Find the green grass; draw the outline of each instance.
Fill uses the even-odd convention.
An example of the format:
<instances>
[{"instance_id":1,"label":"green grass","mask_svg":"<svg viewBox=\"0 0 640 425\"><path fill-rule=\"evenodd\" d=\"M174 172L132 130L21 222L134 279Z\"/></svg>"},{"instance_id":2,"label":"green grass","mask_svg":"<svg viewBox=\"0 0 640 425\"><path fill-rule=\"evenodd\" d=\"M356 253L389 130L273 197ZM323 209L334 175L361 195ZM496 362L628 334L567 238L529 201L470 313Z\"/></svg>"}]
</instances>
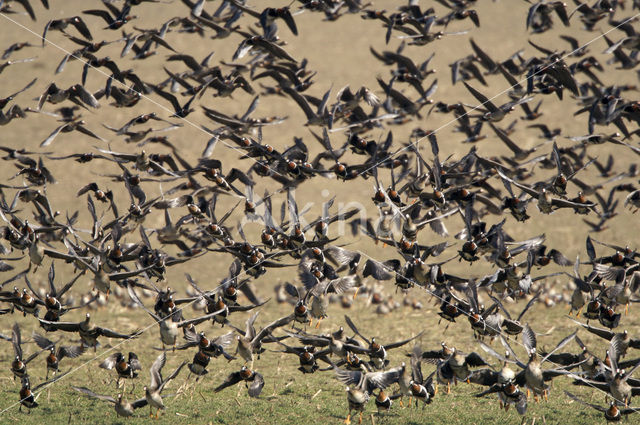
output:
<instances>
[{"instance_id":1,"label":"green grass","mask_svg":"<svg viewBox=\"0 0 640 425\"><path fill-rule=\"evenodd\" d=\"M208 374L195 385L193 376L185 385L186 369L165 391L179 394L164 401L168 408L157 424L302 424L342 422L348 412L345 388L329 372L301 375L296 357L267 352L254 365L265 376L265 387L260 399L250 399L242 385L214 394L213 390L231 372L240 368L242 363L212 359ZM381 51L397 49L398 39L384 45L384 30L377 21L363 21L359 16L348 15L335 22L322 22L319 15L306 12L295 17L301 34L295 38L280 24L287 51L296 59L309 58L309 69L319 71L308 93L319 97L332 85L332 96L347 83L355 90L364 84L380 94L375 77L387 78L389 70L371 57L369 45ZM14 355L10 343L0 341L0 423L43 424L148 423L148 409L140 409L132 419L117 418L109 403L88 399L69 388L73 385L86 386L99 394L117 395L113 373L97 368L115 340L103 339L95 360L91 351L74 360L64 359L61 369L74 371L38 396L40 405L30 413L18 413L19 383L12 380L8 365ZM523 32L528 2L505 0L477 4L483 27L468 34L448 35L438 42L422 47L407 46L404 52L419 62L436 52L433 64L440 82L435 101L476 103L462 85L450 86L449 64L472 52L467 39L472 36L494 58L504 59L523 47L528 57L537 53L526 43L529 38L550 48L567 49L556 40L560 34L571 34L584 43L599 35L578 30L580 23L573 17L571 28L558 27L549 33L533 36ZM319 331L328 332L345 325L342 314L348 313L365 334L375 336L383 343L409 337L423 331L422 348L435 350L443 340L464 351L477 351L499 368L498 362L486 356L471 335L468 322L463 316L444 333L433 300L415 288L408 295L421 301L426 308L414 312L405 306L381 318L360 298L349 311L334 305ZM447 396L440 391L430 406L402 409L396 402L389 414L378 417L372 401L365 411L364 423L389 424L502 424L522 421L515 411L499 411L496 397L474 398L482 388L461 383ZM76 190L92 180L114 190L121 212L130 202L121 185L97 175L122 172L112 164L46 161L59 183L46 188L55 210L80 212L79 228L90 228L85 198L75 198ZM71 61L62 75L52 75L64 53L50 46L16 55L15 59L38 55L38 61L9 67L2 72L3 93L10 93L8 86L22 87L36 75L39 81L17 101L22 106L35 106L35 100L54 79L61 88L77 83L83 66ZM141 337L117 347L118 351L138 353L144 368L129 399L139 398L148 379L148 368L159 353L152 348L159 345L158 328L143 311L121 307L115 294L108 305L92 313L97 323L124 332L151 326ZM568 258L584 257L584 226L573 212L559 211L550 216L541 216L532 203L529 211L532 217L526 226L518 225L508 216L504 229L520 240L545 232L548 246L561 249ZM593 390L573 387L565 377L554 381L549 402L531 403L524 419L527 423L602 424L600 413L572 403L562 392L567 389L604 406L604 395ZM301 110L287 98L263 96L254 116L288 115L285 125L264 128L264 141L280 150L290 145L294 136L303 137L312 157L320 149L309 133ZM306 219L319 215L322 189L329 189L337 203L358 202L370 206L372 179L337 185L336 180L314 179L297 192L299 205L315 202ZM212 253L169 270L166 283L183 295L187 286L183 275L187 271L205 288L214 288L227 273L230 256ZM168 120L170 114L144 99L133 109L115 109L105 103L99 111L82 112L89 128L110 139L113 151L138 152L142 149L126 143L102 129L102 122L117 127L135 115L155 111ZM46 21L79 13L87 4L79 0L54 0L49 14L37 3L38 23L23 16L10 15L34 31L36 36L16 27L0 32L0 45L7 46L19 40L38 44ZM34 150L60 123L45 115L13 122L2 128L3 145ZM539 336L539 346L550 348L576 328L564 315L567 310L563 302L548 310L539 302L525 318L541 334L553 327L552 336ZM172 47L201 59L215 49L214 61L229 61L241 38L237 36L215 41L175 33L166 36ZM542 121L551 127L561 126L567 136L585 135L586 119L572 117L576 103L566 95L562 103L553 96L544 97ZM162 70L166 50L144 62L118 58L122 44L113 44L102 49L99 56L111 55L123 69L134 68L146 81L157 82L167 77ZM144 4L136 8L138 28L152 28L174 16L189 13L179 1L168 4ZM635 247L640 222L622 208L601 239ZM166 134L194 165L209 136L185 124L179 131ZM58 155L93 151L98 142L75 133L62 134L50 148ZM428 118L393 128L395 143L405 143L412 128L438 128L450 122L453 116L433 113ZM438 133L442 157L461 158L471 147L458 143L463 137L449 126ZM243 113L253 96L240 92L227 99L204 97L201 104L229 113ZM32 317L24 318L17 314L0 316L0 331L7 336L15 320L22 326L27 356L36 348L29 341L32 330L40 331ZM295 268L273 270L253 283L261 297L271 296L274 283L297 280ZM373 246L366 238L344 241L376 259L398 258L392 249ZM447 272L476 278L492 271L483 261L472 265L454 262L447 264ZM636 84L636 73L609 69L598 76L608 84ZM291 305L266 304L257 322L258 327L292 311ZM214 156L222 160L227 170L233 166L248 167L248 163L237 161L239 154L219 142ZM488 138L476 145L480 154L486 156L504 154L504 146L485 128ZM540 143L536 133L522 122L517 125L517 142L526 148ZM501 76L488 76L490 88L473 85L491 97L508 86ZM45 378L44 360L41 356L30 364L29 370L34 387ZM164 375L195 353L191 351L169 353ZM623 319L621 327L636 337L640 321L632 306L631 314ZM9 180L17 171L5 160L0 167L3 184L19 184L21 179ZM579 336L598 354L604 355L606 344L581 331ZM391 366L400 365L412 348L408 346L390 352ZM114 40L121 33L103 30L90 28L96 40ZM104 87L104 79L90 71L87 86L92 92ZM37 286L45 282L49 261L29 277ZM607 145L590 147L589 152L604 161L612 149ZM380 291L402 303L403 295L387 282ZM621 170L637 159L625 153L616 157L616 168ZM77 297L89 290L88 278L81 278L71 292ZM156 212L145 221L147 229L163 225L163 215ZM197 328L214 337L228 331L205 323ZM607 47L601 39L590 48L603 64L608 59L599 53ZM71 266L59 265L57 283L71 278ZM376 1L375 8L391 12L400 1ZM432 244L442 240L428 230L420 234L420 242ZM189 118L195 125L208 124L199 107ZM142 184L149 197L161 194L158 183ZM447 31L468 30L468 22L452 22ZM232 315L231 323L242 328L248 314ZM344 133L331 133L334 148L344 143ZM56 31L50 38L66 47L72 46ZM219 206L221 211L238 201L222 197ZM71 312L63 319L79 321L85 312ZM564 277L552 289L567 295ZM371 139L384 139L387 130L368 133ZM582 172L586 179L599 178L592 167ZM147 152L164 153L169 150L147 144ZM48 335L68 343L70 336L60 333ZM448 224L451 235L460 230L460 222ZM350 165L363 159L347 153L346 160ZM522 358L525 350L516 342L510 343ZM138 241L138 234L124 236L127 243ZM251 2L258 10L273 2ZM557 139L562 148L573 143L564 138ZM429 147L422 143L423 154L430 159ZM19 204L28 218L31 206ZM155 95L151 98L164 106L169 104ZM386 171L381 178L385 185L391 181ZM235 225L240 207L228 222ZM578 347L572 343L565 348L577 353ZM495 340L492 347L502 352L501 345ZM434 366L424 364L425 376ZM522 303L508 308L517 313ZM541 178L551 172L537 169ZM171 211L174 219L185 211ZM170 70L184 69L172 62ZM263 181L255 193L264 193ZM188 308L185 316L199 314ZM24 268L24 261L15 266L18 271ZM206 6L209 13L219 3ZM490 217L490 225L502 218ZM282 194L273 205L278 209ZM163 183L164 191L174 183ZM150 308L152 300L143 300Z\"/></svg>"},{"instance_id":2,"label":"green grass","mask_svg":"<svg viewBox=\"0 0 640 425\"><path fill-rule=\"evenodd\" d=\"M266 351L254 365L265 377L265 386L259 399L250 399L242 383L216 394L212 390L223 381L227 374L241 367L240 361L228 363L220 358L211 360L208 374L196 384L193 376L187 381L187 368L166 388L166 394L179 394L165 400L167 409L158 422L181 424L202 423L225 424L248 423L262 424L275 423L298 424L302 422L337 423L346 417L347 409L346 393L331 371L305 375L297 371L298 363L294 356ZM137 409L135 418L117 418L112 406L105 402L88 399L72 390L69 385L85 386L100 394L117 395L113 372L96 368L106 353L50 387L50 395L44 390L39 399L40 406L30 414L19 414L17 405L19 384L6 376L0 389L0 410L9 409L3 416L7 420L18 420L25 424L40 424L45 416L50 423L142 423L148 421L148 408ZM514 423L521 420L515 409L500 412L497 397L474 398L483 388L460 382L447 396L441 385L433 403L425 407L401 408L396 401L390 412L378 417L372 399L365 411L363 423L371 423L372 414L376 424L409 423L489 424ZM469 324L463 316L443 334L442 327L437 325L435 310L428 300L419 296L426 307L423 311L411 311L406 306L380 318L365 307L365 300L358 299L349 313L365 335L375 335L383 343L413 335L423 329L422 347L436 349L442 340L468 352L474 349L496 367L500 367L497 361L484 353L477 342L470 338ZM536 404L531 398L525 418L528 423L600 423L602 419L599 413L572 402L563 394L563 390L569 390L604 406L604 395L598 391L571 386L569 378L554 379L549 401ZM546 308L538 303L528 317L529 321L538 332L545 332L548 323L556 327L552 336L539 336L539 346L549 348L572 330L570 322L563 317L564 307ZM125 352L132 350L138 353L144 368L136 382L135 394L126 394L126 399L133 400L143 396L142 388L148 381L148 368L159 352L151 348L160 342L156 325L136 340L124 344L116 349ZM329 318L322 322L320 332L334 331L342 321L343 310L336 305L332 305ZM195 351L167 353L168 359L164 372L165 377L182 361L191 359ZM33 360L29 368L34 386L44 378L44 357ZM287 307L272 304L260 314L258 323L264 323L287 311ZM391 365L395 366L409 359L405 356L412 349L410 344L390 352ZM61 370L76 367L92 358L93 353L89 352L75 360L64 359ZM146 319L138 311L128 314L126 330L133 328L134 323L146 323ZM605 345L581 331L580 336L590 346L604 349ZM227 331L207 324L199 327L211 337ZM518 342L510 342L520 357L524 357L524 351ZM110 312L104 309L96 314L97 321ZM431 372L434 366L422 364L425 375ZM6 350L0 361L5 365L10 359ZM34 345L25 343L25 353L31 353ZM502 352L500 342L494 341L491 346ZM566 349L577 353L577 344L571 344ZM132 381L127 381L127 393L132 389ZM106 346L98 350L98 355L106 350ZM239 317L234 323L241 326Z\"/></svg>"}]
</instances>

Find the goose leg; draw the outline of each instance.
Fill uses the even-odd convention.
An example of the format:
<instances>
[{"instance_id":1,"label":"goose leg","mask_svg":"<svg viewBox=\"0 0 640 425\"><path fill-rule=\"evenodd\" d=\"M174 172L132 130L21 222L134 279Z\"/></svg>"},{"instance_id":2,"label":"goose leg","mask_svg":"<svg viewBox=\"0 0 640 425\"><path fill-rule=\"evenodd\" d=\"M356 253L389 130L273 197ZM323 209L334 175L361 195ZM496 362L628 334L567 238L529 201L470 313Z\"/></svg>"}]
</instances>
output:
<instances>
[{"instance_id":1,"label":"goose leg","mask_svg":"<svg viewBox=\"0 0 640 425\"><path fill-rule=\"evenodd\" d=\"M351 414L350 411L347 417L344 422L345 425L350 425L351 423Z\"/></svg>"}]
</instances>

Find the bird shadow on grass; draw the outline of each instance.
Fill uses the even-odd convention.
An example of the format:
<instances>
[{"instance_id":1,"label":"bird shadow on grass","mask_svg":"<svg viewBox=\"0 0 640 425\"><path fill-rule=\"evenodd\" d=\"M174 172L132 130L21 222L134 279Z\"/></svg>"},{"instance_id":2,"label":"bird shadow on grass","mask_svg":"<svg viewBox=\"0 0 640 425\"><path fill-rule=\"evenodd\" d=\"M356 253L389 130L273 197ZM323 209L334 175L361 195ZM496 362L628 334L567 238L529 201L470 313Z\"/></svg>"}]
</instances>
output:
<instances>
[{"instance_id":1,"label":"bird shadow on grass","mask_svg":"<svg viewBox=\"0 0 640 425\"><path fill-rule=\"evenodd\" d=\"M347 415L345 413L345 415L329 414L331 415L327 415L333 418L343 420L345 419Z\"/></svg>"}]
</instances>

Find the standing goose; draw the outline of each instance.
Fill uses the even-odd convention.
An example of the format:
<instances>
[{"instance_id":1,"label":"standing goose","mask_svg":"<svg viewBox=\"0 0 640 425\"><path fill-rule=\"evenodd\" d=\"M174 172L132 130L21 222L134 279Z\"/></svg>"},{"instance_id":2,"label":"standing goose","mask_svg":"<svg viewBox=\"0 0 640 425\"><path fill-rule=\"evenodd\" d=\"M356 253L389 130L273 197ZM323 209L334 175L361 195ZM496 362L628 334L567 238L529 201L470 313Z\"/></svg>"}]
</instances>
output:
<instances>
[{"instance_id":1,"label":"standing goose","mask_svg":"<svg viewBox=\"0 0 640 425\"><path fill-rule=\"evenodd\" d=\"M175 378L186 364L187 362L183 361L173 373L163 380L161 372L166 362L166 353L164 352L158 356L150 368L150 373L151 381L149 386L144 386L145 394L145 398L150 407L150 417L153 416L152 411L154 407L157 409L155 417L157 419L160 410L165 410L165 407L163 403L161 393L168 382Z\"/></svg>"}]
</instances>

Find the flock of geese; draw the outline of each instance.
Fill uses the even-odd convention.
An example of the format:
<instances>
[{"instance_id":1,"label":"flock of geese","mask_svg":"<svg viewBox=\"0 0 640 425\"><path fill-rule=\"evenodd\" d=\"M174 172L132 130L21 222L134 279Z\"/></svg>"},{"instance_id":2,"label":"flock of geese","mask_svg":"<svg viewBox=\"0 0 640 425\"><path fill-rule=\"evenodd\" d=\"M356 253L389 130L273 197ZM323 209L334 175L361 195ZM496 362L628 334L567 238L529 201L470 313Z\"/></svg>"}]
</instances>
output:
<instances>
[{"instance_id":1,"label":"flock of geese","mask_svg":"<svg viewBox=\"0 0 640 425\"><path fill-rule=\"evenodd\" d=\"M220 357L239 366L214 391L244 384L250 397L259 397L266 381L254 363L267 368L270 352L289 354L302 374L326 373L347 386L348 417L363 413L372 397L379 413L391 410L394 399L424 406L433 402L439 387L464 382L479 386L477 397L496 395L502 408L525 415L530 397L548 399L550 381L558 376L607 395L607 404L594 403L566 391L566 397L602 413L609 422L636 412L631 400L640 393L640 381L632 376L640 361L624 359L628 351L640 348L640 340L622 328L629 304L639 300L640 273L635 241L605 242L611 223L638 230L635 213L640 207L637 164L640 109L636 86L609 81L607 69L634 70L640 60L640 35L635 31L640 1L616 0L532 1L521 27L531 35L528 48L507 57L493 57L482 43L459 36L481 29L487 16L478 13L475 0L412 1L387 11L360 0L303 0L278 8L262 8L241 0L203 1L103 0L98 7L48 21L38 37L12 25L37 18L39 10L63 6L56 1L0 0L0 17L16 41L3 52L0 70L19 68L28 84L14 88L3 75L0 124L14 132L3 140L3 169L12 175L0 185L1 322L9 329L12 315L32 316L29 339L17 323L2 338L13 344L10 371L21 382L18 401L29 412L38 406L38 394L62 380L94 352L101 368L116 371L118 396L101 395L86 386L72 386L80 394L113 404L117 415L128 417L147 405L156 419L170 397L162 390L184 370L198 382ZM359 25L378 26L387 45L403 40L395 50L370 49L372 60L390 74L376 77L379 87L346 88L317 97L307 93L322 84L311 60L292 57L285 41L313 28L300 28L296 21L300 14L317 16L317 31L328 31L332 21L360 16ZM466 321L483 354L464 353L444 341L440 347L421 348L420 333L398 342L388 335L364 335L356 318L344 317L344 326L323 334L317 329L333 301L347 308L363 297L391 320L398 303L382 295L384 287L399 294L426 293L437 302L442 330L454 322ZM144 397L127 402L125 386L143 372L139 356L115 351L124 341L132 348L148 327L125 331L100 326L88 312L100 308L116 312L117 303L146 311L160 331ZM585 254L573 260L562 253L571 246L548 247L543 234L517 241L506 229L544 228L549 214L576 215L575 232L584 227ZM549 352L537 346L541 324L529 325L525 315L535 303L570 305L576 328ZM276 96L302 108L308 129L287 146L281 141L263 140L263 128L287 123L289 116L253 116L257 108ZM440 41L456 36L461 50L472 52L450 64L452 84L464 85L466 99L442 99L437 93L444 76L429 66L433 54L417 61L406 52L438 51ZM296 194L332 184L358 191L361 178L374 187L363 205L343 208L330 198L316 215L297 204ZM166 284L167 269L190 271L190 261L205 256L229 270L218 286L206 285L185 274L189 289L183 298ZM62 211L46 190L59 181L52 171L62 161L65 167L87 167L97 176L94 182L77 183L61 176L59 184L75 191L86 207ZM39 96L31 89L42 76L34 51L44 48L61 54L55 76L80 63L81 79L69 87L51 82ZM551 96L583 123L584 134L566 134L545 124L543 101ZM177 136L198 110L209 120L202 128L208 140L196 164L183 154L187 144ZM441 156L437 130L429 129L432 114L448 114L463 140L452 156ZM178 39L237 46L233 55L215 64L211 54L199 59L172 47ZM80 114L154 104L161 110L131 117L124 124L85 122ZM45 114L60 122L33 152L24 147L19 125L42 126ZM251 282L265 275L273 282L290 267L298 267L297 281L276 285L273 301L258 297ZM562 27L568 35L586 31L596 42L587 46L566 34L543 46L532 36ZM214 109L212 98L252 99L242 116ZM387 247L385 258L374 258L349 246L353 237ZM261 305L283 303L284 317L259 325ZM123 65L156 60L161 78L155 79ZM151 8L171 8L178 16L153 27ZM46 375L42 381L27 372L42 352L46 355ZM540 144L523 143L522 122L539 133ZM496 103L492 86L508 82L507 103ZM75 140L76 154L54 152L59 139ZM185 358L184 350L190 353L174 371L162 377L167 357ZM569 293L553 298L551 281L569 281ZM404 346L408 361L393 365L387 353ZM600 336L607 348L581 341L579 331ZM504 145L502 156L481 153L485 144ZM98 353L101 342L119 340L106 358ZM235 162L218 160L221 147L233 148ZM450 273L453 263L470 263L466 276ZM95 40L97 25L116 39ZM517 315L509 304L523 298L527 304ZM92 291L82 294L78 280L91 280ZM118 152L100 133L124 143ZM68 320L74 310L87 312L81 321ZM449 25L467 25L469 31L448 32ZM527 357L517 357L514 343L524 348ZM492 272L479 276L477 265L486 265ZM506 2L494 2L484 8L506 8ZM405 138L396 135L405 128L414 128ZM245 224L263 230L245 234ZM98 81L102 88L94 92L87 88ZM405 302L411 308L422 309L420 302ZM188 305L199 315L187 318Z\"/></svg>"}]
</instances>

